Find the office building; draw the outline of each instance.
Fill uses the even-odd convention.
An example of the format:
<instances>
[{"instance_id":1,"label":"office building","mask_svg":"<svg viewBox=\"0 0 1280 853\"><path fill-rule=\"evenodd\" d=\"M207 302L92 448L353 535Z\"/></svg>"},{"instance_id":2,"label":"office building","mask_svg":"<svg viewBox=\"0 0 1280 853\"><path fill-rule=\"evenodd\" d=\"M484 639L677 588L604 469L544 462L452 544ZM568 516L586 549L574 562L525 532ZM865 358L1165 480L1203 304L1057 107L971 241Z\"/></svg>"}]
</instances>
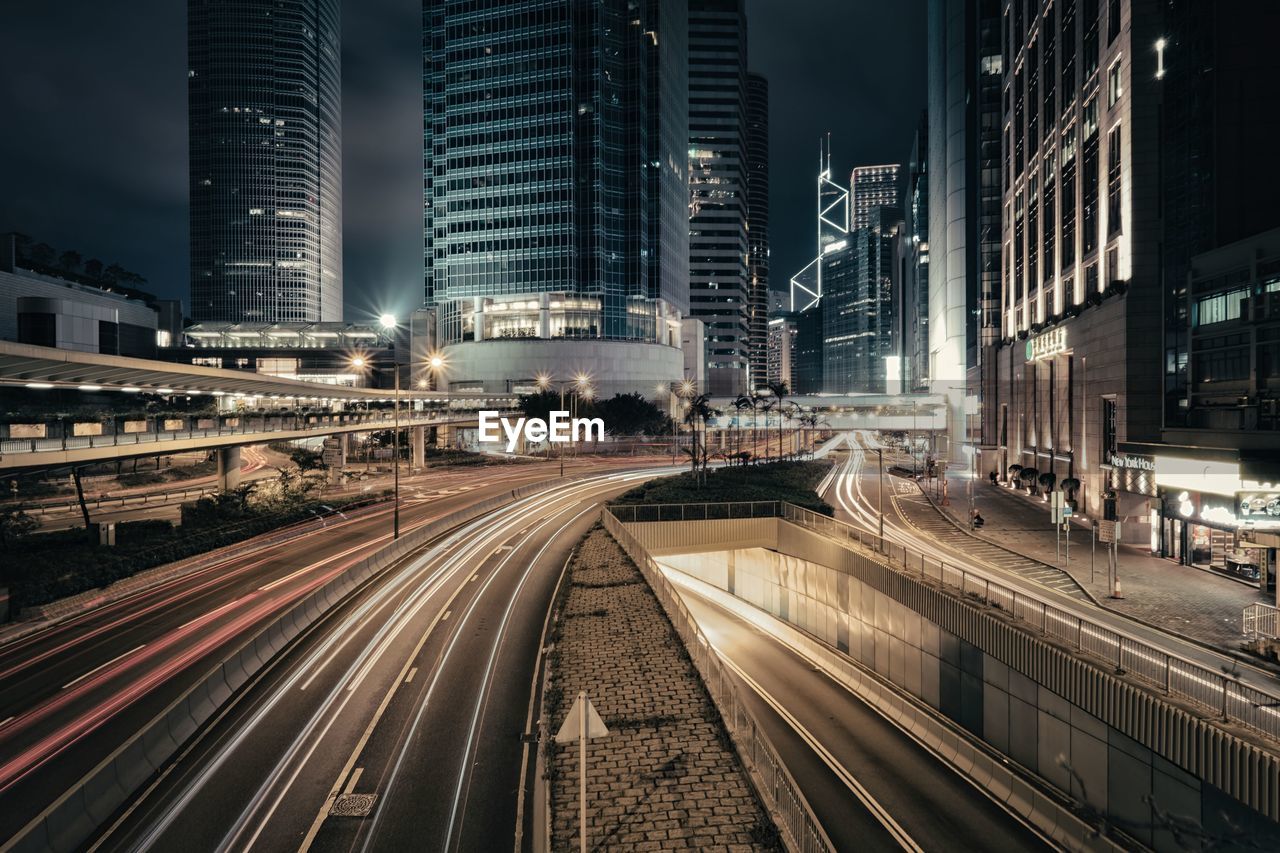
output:
<instances>
[{"instance_id":1,"label":"office building","mask_svg":"<svg viewBox=\"0 0 1280 853\"><path fill-rule=\"evenodd\" d=\"M823 269L823 390L829 393L886 393L887 359L897 354L899 344L893 283L894 271L897 263L895 241L900 225L900 215L895 207L878 205L868 212L869 226L851 230L845 245L836 244L820 258Z\"/></svg>"},{"instance_id":2,"label":"office building","mask_svg":"<svg viewBox=\"0 0 1280 853\"><path fill-rule=\"evenodd\" d=\"M651 394L658 383L681 377L680 323L688 308L687 12L679 0L599 0L573 5L547 0L526 0L501 4L425 4L423 13L424 137L424 300L437 314L438 340L450 364L446 385L502 391L542 376L565 378L580 370L592 374L597 395L633 390Z\"/></svg>"},{"instance_id":3,"label":"office building","mask_svg":"<svg viewBox=\"0 0 1280 853\"><path fill-rule=\"evenodd\" d=\"M891 207L898 204L900 192L899 187L899 176L901 168L899 164L860 166L852 170L849 190L851 202L850 227L855 229L872 227L875 221L874 209L885 206Z\"/></svg>"},{"instance_id":4,"label":"office building","mask_svg":"<svg viewBox=\"0 0 1280 853\"><path fill-rule=\"evenodd\" d=\"M234 2L188 1L188 75L191 315L197 321L244 322L340 322L343 308L341 163L340 0L238 0Z\"/></svg>"},{"instance_id":5,"label":"office building","mask_svg":"<svg viewBox=\"0 0 1280 853\"><path fill-rule=\"evenodd\" d=\"M794 355L792 369L793 383L790 390L795 394L816 394L824 392L824 304L819 301L802 311L794 313L795 329Z\"/></svg>"},{"instance_id":6,"label":"office building","mask_svg":"<svg viewBox=\"0 0 1280 853\"><path fill-rule=\"evenodd\" d=\"M928 331L929 292L928 288L929 254L929 235L928 122L926 113L922 118L914 138L911 156L905 170L901 203L903 222L901 236L898 242L901 285L899 296L901 338L902 376L907 391L928 391L929 340Z\"/></svg>"},{"instance_id":7,"label":"office building","mask_svg":"<svg viewBox=\"0 0 1280 853\"><path fill-rule=\"evenodd\" d=\"M927 10L928 52L928 96L927 169L932 189L927 220L930 247L927 373L931 390L947 398L948 429L940 454L954 462L966 462L965 445L982 439L965 413L985 407L978 378L982 327L998 322L1000 280L1002 75L1006 62L1001 50L1001 0L930 0Z\"/></svg>"},{"instance_id":8,"label":"office building","mask_svg":"<svg viewBox=\"0 0 1280 853\"><path fill-rule=\"evenodd\" d=\"M790 390L795 388L795 379L793 370L796 354L797 319L793 314L785 313L769 319L767 329L767 385L776 385L785 383Z\"/></svg>"},{"instance_id":9,"label":"office building","mask_svg":"<svg viewBox=\"0 0 1280 853\"><path fill-rule=\"evenodd\" d=\"M768 364L769 302L769 93L768 80L762 74L750 73L747 78L747 131L746 135L748 170L748 338L750 386L760 390L770 383Z\"/></svg>"},{"instance_id":10,"label":"office building","mask_svg":"<svg viewBox=\"0 0 1280 853\"><path fill-rule=\"evenodd\" d=\"M689 226L689 311L706 325L708 388L712 394L730 396L747 391L750 350L751 297L748 267L748 210L747 25L743 0L689 0L688 88L690 221Z\"/></svg>"}]
</instances>

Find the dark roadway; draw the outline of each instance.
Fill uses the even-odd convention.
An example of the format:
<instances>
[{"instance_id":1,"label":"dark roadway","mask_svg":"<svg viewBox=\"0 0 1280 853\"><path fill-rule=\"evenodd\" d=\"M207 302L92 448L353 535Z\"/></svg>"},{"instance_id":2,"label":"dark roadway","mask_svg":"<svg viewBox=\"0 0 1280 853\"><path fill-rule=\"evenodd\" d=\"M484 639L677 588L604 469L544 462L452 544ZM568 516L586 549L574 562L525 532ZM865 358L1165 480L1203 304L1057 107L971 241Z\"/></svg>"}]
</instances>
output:
<instances>
[{"instance_id":1,"label":"dark roadway","mask_svg":"<svg viewBox=\"0 0 1280 853\"><path fill-rule=\"evenodd\" d=\"M703 597L711 588L675 571L668 571L692 613L717 651L736 672L740 693L790 770L838 850L1016 851L1049 849L1042 840L843 687L741 614L751 607L723 594ZM874 815L877 810L888 814L897 837Z\"/></svg>"},{"instance_id":2,"label":"dark roadway","mask_svg":"<svg viewBox=\"0 0 1280 853\"><path fill-rule=\"evenodd\" d=\"M248 541L214 565L107 604L0 647L0 794L6 805L0 812L0 839L11 836L205 672L283 608L358 561L390 538L391 507L384 504L351 513L304 537L305 547L295 540L258 548ZM514 468L475 468L465 472L433 473L402 492L402 526L404 530L521 485L554 477L559 465L536 463ZM569 463L566 475L580 467Z\"/></svg>"},{"instance_id":3,"label":"dark roadway","mask_svg":"<svg viewBox=\"0 0 1280 853\"><path fill-rule=\"evenodd\" d=\"M495 511L441 539L363 589L284 655L99 841L100 849L267 850L439 849L476 850L508 849L513 845L524 733L543 620L554 588L572 546L596 518L600 500L654 474L646 472L572 484ZM335 798L346 793L376 795L371 817L328 817Z\"/></svg>"}]
</instances>

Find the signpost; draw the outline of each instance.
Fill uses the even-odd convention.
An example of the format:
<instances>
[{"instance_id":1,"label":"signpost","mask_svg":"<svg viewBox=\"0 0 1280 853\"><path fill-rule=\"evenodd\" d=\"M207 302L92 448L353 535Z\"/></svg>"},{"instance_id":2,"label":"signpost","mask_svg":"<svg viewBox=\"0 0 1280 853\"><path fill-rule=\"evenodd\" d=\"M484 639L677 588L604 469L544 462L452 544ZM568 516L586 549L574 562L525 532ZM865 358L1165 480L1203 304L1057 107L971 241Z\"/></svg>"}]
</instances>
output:
<instances>
[{"instance_id":1,"label":"signpost","mask_svg":"<svg viewBox=\"0 0 1280 853\"><path fill-rule=\"evenodd\" d=\"M1060 490L1050 492L1051 521L1055 529L1055 561L1060 561L1062 557L1061 531L1064 525L1064 493Z\"/></svg>"},{"instance_id":2,"label":"signpost","mask_svg":"<svg viewBox=\"0 0 1280 853\"><path fill-rule=\"evenodd\" d=\"M1121 522L1113 520L1100 520L1098 524L1098 537L1101 542L1111 545L1108 551L1108 583L1111 590L1110 597L1117 599L1123 599L1118 573L1118 543L1121 537Z\"/></svg>"},{"instance_id":3,"label":"signpost","mask_svg":"<svg viewBox=\"0 0 1280 853\"><path fill-rule=\"evenodd\" d=\"M554 738L556 743L564 744L578 738L580 747L580 852L587 853L586 772L586 751L589 738L605 738L610 732L584 692L580 691L572 709Z\"/></svg>"}]
</instances>

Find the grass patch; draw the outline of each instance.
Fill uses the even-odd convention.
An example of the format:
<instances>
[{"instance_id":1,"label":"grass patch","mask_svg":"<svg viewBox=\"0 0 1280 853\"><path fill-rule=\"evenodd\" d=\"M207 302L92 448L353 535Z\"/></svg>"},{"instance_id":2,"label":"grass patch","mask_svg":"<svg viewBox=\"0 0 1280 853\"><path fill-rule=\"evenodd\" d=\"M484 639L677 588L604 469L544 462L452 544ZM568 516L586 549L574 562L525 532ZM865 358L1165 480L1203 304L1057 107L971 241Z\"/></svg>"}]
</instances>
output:
<instances>
[{"instance_id":1,"label":"grass patch","mask_svg":"<svg viewBox=\"0 0 1280 853\"><path fill-rule=\"evenodd\" d=\"M650 480L628 491L613 501L613 505L679 503L710 503L752 501L784 501L827 515L833 515L833 508L813 491L829 471L831 463L823 461L790 461L751 466L739 466L709 470L703 483L696 482L691 472Z\"/></svg>"}]
</instances>

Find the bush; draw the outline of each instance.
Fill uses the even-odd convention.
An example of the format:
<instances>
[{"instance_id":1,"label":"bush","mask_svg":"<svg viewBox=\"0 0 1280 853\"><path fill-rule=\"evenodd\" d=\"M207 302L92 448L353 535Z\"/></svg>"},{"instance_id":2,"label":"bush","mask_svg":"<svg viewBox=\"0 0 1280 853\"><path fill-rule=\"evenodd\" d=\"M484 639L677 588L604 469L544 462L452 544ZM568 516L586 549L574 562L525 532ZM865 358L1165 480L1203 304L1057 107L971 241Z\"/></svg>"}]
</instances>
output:
<instances>
[{"instance_id":1,"label":"bush","mask_svg":"<svg viewBox=\"0 0 1280 853\"><path fill-rule=\"evenodd\" d=\"M830 469L830 462L789 461L742 467L729 467L708 470L705 484L699 484L692 474L687 473L650 480L618 497L612 503L618 505L663 503L715 503L737 501L785 501L827 515L833 515L833 508L813 491Z\"/></svg>"},{"instance_id":2,"label":"bush","mask_svg":"<svg viewBox=\"0 0 1280 853\"><path fill-rule=\"evenodd\" d=\"M133 487L163 483L166 482L166 477L158 472L151 471L123 474L116 479L121 486L129 487Z\"/></svg>"}]
</instances>

